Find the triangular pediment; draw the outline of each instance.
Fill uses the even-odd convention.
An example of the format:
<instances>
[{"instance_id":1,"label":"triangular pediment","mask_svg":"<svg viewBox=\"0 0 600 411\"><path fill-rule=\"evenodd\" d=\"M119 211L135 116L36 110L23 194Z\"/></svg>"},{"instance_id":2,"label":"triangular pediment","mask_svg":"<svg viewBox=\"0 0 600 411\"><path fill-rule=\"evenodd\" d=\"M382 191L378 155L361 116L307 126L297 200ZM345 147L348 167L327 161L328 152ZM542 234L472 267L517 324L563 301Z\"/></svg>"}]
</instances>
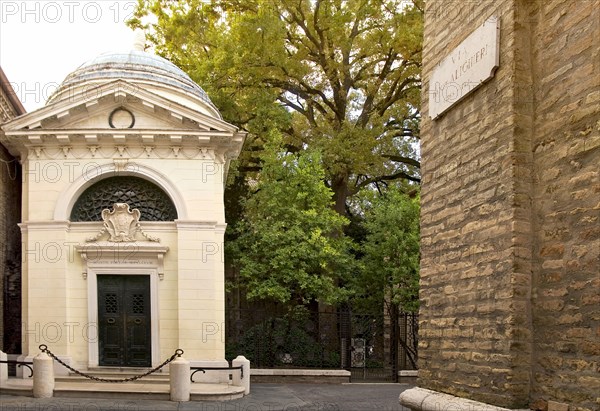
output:
<instances>
[{"instance_id":1,"label":"triangular pediment","mask_svg":"<svg viewBox=\"0 0 600 411\"><path fill-rule=\"evenodd\" d=\"M91 88L87 88L79 93L36 110L11 121L2 126L6 134L18 134L44 131L45 132L90 133L94 131L106 130L115 132L136 130L143 131L175 130L188 131L210 131L236 133L236 127L220 119L191 108L123 80L117 80ZM121 108L119 115L126 118L119 124L110 124L110 114ZM131 128L126 120L127 111L132 114L135 123Z\"/></svg>"},{"instance_id":2,"label":"triangular pediment","mask_svg":"<svg viewBox=\"0 0 600 411\"><path fill-rule=\"evenodd\" d=\"M89 107L81 113L76 113L60 118L52 118L44 122L44 127L57 130L68 130L135 129L160 131L161 130L185 130L194 131L210 129L214 129L205 124L200 124L185 117L174 117L171 111L156 105L149 105L143 100L132 101L126 98L113 101L109 101Z\"/></svg>"}]
</instances>

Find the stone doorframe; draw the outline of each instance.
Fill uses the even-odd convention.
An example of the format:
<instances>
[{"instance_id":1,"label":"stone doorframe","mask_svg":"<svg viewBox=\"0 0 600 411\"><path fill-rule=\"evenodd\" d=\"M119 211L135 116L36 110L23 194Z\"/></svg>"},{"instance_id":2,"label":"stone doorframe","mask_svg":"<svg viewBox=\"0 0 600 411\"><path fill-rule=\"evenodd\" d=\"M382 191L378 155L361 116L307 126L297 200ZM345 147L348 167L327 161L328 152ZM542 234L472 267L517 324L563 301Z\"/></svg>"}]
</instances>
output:
<instances>
[{"instance_id":1,"label":"stone doorframe","mask_svg":"<svg viewBox=\"0 0 600 411\"><path fill-rule=\"evenodd\" d=\"M98 288L97 275L150 275L150 310L151 332L151 360L153 368L161 363L160 353L159 318L159 283L164 274L163 263L163 257L169 247L152 244L139 243L134 243L91 244L77 248L84 262L84 269L83 276L87 280L88 302L88 330L95 328L95 335L88 335L88 367L99 367L98 303ZM136 246L134 253L130 248L122 247L125 244Z\"/></svg>"},{"instance_id":2,"label":"stone doorframe","mask_svg":"<svg viewBox=\"0 0 600 411\"><path fill-rule=\"evenodd\" d=\"M153 367L160 364L159 329L158 278L158 274L156 270L151 270L140 268L119 268L111 267L110 269L94 268L88 270L88 323L93 326L88 327L89 330L95 329L95 335L89 335L88 342L88 367L99 367L99 361L98 305L98 288L97 275L145 275L150 276L150 311L151 333L151 361Z\"/></svg>"}]
</instances>

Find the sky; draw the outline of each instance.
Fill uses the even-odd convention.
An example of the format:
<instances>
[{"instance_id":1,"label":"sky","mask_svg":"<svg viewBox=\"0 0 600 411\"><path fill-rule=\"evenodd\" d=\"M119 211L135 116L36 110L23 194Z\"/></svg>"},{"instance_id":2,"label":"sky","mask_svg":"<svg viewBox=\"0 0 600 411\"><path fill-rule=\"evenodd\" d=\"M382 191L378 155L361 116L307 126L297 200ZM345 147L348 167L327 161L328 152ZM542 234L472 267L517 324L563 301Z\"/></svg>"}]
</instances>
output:
<instances>
[{"instance_id":1,"label":"sky","mask_svg":"<svg viewBox=\"0 0 600 411\"><path fill-rule=\"evenodd\" d=\"M28 112L44 106L46 100L67 75L84 63L102 53L110 51L126 51L132 49L134 33L123 23L134 13L137 0L98 0L94 1L60 0L0 0L0 64L19 98Z\"/></svg>"}]
</instances>

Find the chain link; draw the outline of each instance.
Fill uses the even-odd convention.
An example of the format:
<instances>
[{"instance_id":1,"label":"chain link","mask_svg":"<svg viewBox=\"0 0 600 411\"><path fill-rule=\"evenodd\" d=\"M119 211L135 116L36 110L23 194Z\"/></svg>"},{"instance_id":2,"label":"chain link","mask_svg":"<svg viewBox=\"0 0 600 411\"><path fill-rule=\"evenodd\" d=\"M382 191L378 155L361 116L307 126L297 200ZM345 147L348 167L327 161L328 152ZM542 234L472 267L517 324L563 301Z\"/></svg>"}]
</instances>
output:
<instances>
[{"instance_id":1,"label":"chain link","mask_svg":"<svg viewBox=\"0 0 600 411\"><path fill-rule=\"evenodd\" d=\"M131 382L140 379L149 375L156 372L174 360L182 355L184 351L180 349L175 350L174 354L170 358L166 359L163 363L156 367L142 374L137 375L132 377L121 379L110 379L98 377L85 373L75 369L67 364L61 360L50 351L44 343L38 347L41 351L47 354L59 363L74 373L89 379L100 382L117 383Z\"/></svg>"}]
</instances>

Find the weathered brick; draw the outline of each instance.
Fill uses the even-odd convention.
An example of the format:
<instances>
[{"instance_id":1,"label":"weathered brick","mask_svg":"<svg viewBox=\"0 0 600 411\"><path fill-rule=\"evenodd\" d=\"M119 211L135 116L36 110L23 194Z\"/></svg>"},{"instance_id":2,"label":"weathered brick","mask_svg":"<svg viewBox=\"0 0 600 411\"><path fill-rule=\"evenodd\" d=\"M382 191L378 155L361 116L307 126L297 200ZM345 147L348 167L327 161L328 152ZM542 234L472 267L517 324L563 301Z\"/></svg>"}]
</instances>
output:
<instances>
[{"instance_id":1,"label":"weathered brick","mask_svg":"<svg viewBox=\"0 0 600 411\"><path fill-rule=\"evenodd\" d=\"M554 401L548 401L548 411L569 411L569 405L565 403L561 403Z\"/></svg>"},{"instance_id":2,"label":"weathered brick","mask_svg":"<svg viewBox=\"0 0 600 411\"><path fill-rule=\"evenodd\" d=\"M541 248L540 252L540 256L545 257L562 257L562 256L564 252L564 244L549 244Z\"/></svg>"},{"instance_id":3,"label":"weathered brick","mask_svg":"<svg viewBox=\"0 0 600 411\"><path fill-rule=\"evenodd\" d=\"M600 121L598 117L600 70L597 41L600 36L600 0L575 2L514 0L455 2L427 1L423 69L422 170L423 174L422 201L423 250L421 295L428 304L421 312L423 318L433 318L436 312L457 322L426 322L424 327L438 327L447 347L472 353L470 363L458 363L456 370L448 374L439 352L423 352L428 360L424 366L436 370L420 380L420 385L479 400L486 399L502 406L524 407L535 398L542 405L552 401L571 404L574 409L590 410L599 404L590 384L582 384L577 373L589 368L597 354L600 334L599 290L600 188L598 165L600 161ZM428 118L428 79L435 65L491 14L501 16L500 66L492 79L436 120ZM475 367L493 358L512 365L498 368L494 376L478 373ZM426 205L432 199L453 209L445 212ZM475 327L472 337L463 331Z\"/></svg>"}]
</instances>

